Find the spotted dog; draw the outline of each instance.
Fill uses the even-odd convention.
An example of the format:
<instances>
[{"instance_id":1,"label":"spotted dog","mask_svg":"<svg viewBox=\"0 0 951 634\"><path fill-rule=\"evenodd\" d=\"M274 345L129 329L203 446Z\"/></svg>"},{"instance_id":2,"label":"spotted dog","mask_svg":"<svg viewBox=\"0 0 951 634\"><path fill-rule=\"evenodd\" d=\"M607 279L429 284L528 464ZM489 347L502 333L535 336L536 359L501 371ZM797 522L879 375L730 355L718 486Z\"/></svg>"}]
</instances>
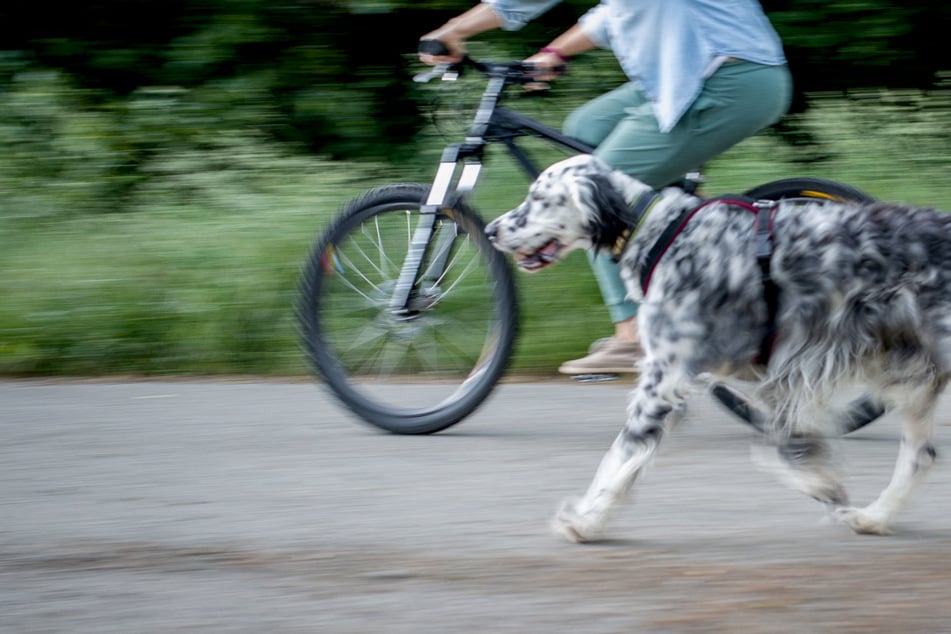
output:
<instances>
[{"instance_id":1,"label":"spotted dog","mask_svg":"<svg viewBox=\"0 0 951 634\"><path fill-rule=\"evenodd\" d=\"M757 215L734 200L706 203L674 187L657 192L590 156L577 156L551 166L532 184L525 202L487 225L486 233L497 249L512 254L522 270L539 271L576 249L613 250L619 254L622 276L632 299L639 301L638 324L645 354L639 363L639 377L629 399L626 424L602 460L584 496L564 501L553 522L555 531L573 541L586 542L602 536L606 521L656 452L659 443L686 411L685 390L708 376L759 377L757 396L769 418L762 450L784 481L825 504L832 516L859 533L887 534L890 522L935 460L932 420L937 399L948 380L951 363L951 216L933 210L878 203L868 205L783 201ZM828 438L836 436L840 413L833 404L843 388L861 384L903 417L903 437L891 481L874 502L862 508L850 506ZM770 302L764 286L764 260L777 301ZM769 364L761 364L764 340L769 342ZM758 254L765 237L770 249Z\"/></svg>"}]
</instances>

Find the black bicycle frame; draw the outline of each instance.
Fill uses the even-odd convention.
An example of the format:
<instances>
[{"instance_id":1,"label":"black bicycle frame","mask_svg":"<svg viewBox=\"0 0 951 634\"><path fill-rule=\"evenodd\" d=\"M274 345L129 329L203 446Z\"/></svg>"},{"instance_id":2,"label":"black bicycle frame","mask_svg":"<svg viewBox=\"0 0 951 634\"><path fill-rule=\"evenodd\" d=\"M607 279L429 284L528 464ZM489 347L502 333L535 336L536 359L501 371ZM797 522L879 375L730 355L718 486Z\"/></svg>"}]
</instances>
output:
<instances>
[{"instance_id":1,"label":"black bicycle frame","mask_svg":"<svg viewBox=\"0 0 951 634\"><path fill-rule=\"evenodd\" d=\"M439 282L450 254L452 243L457 235L445 233L437 245L431 244L438 212L446 207L452 191L455 199L470 192L475 186L482 167L484 148L489 143L501 143L515 159L532 180L541 172L527 153L515 143L516 138L532 136L577 153L591 153L594 148L517 112L497 106L506 83L505 77L491 76L465 142L448 146L444 150L428 197L421 209L420 219L414 231L407 254L390 300L390 309L393 313L410 318L417 313L411 307L414 289L419 279L421 289ZM431 247L435 255L421 279L420 269Z\"/></svg>"},{"instance_id":2,"label":"black bicycle frame","mask_svg":"<svg viewBox=\"0 0 951 634\"><path fill-rule=\"evenodd\" d=\"M540 171L524 150L515 143L516 138L527 136L532 136L543 139L550 143L573 151L577 153L592 153L595 148L571 137L565 135L535 120L503 107L498 107L486 134L486 138L493 142L497 142L503 144L531 179L536 179Z\"/></svg>"}]
</instances>

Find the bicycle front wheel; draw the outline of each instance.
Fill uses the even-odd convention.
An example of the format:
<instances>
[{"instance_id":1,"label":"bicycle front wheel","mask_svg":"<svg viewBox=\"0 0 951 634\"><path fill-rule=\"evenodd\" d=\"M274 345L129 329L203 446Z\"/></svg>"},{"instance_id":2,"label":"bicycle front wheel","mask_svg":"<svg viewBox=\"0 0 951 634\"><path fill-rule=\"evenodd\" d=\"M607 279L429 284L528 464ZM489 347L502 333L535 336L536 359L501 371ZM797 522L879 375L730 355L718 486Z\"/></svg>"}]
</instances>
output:
<instances>
[{"instance_id":1,"label":"bicycle front wheel","mask_svg":"<svg viewBox=\"0 0 951 634\"><path fill-rule=\"evenodd\" d=\"M462 420L484 402L504 371L510 356L517 326L517 304L512 273L502 253L494 249L485 236L483 220L461 202L437 212L431 238L406 305L394 310L391 302L418 224L424 219L421 208L429 187L419 184L399 184L374 189L348 204L317 242L302 271L297 311L305 348L312 366L342 403L368 423L397 434L424 434L440 431Z\"/></svg>"}]
</instances>

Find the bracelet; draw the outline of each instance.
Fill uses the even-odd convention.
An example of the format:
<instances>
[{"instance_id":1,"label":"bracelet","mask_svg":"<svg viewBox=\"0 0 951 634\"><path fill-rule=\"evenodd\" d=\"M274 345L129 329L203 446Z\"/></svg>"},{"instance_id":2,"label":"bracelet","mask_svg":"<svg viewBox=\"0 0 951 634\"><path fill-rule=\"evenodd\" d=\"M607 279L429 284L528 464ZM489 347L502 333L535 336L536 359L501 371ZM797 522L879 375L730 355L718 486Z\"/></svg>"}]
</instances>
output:
<instances>
[{"instance_id":1,"label":"bracelet","mask_svg":"<svg viewBox=\"0 0 951 634\"><path fill-rule=\"evenodd\" d=\"M564 55L561 51L557 49L552 47L547 46L540 49L540 53L546 53L554 55L559 58L559 59L563 64L567 64L570 60L570 58Z\"/></svg>"}]
</instances>

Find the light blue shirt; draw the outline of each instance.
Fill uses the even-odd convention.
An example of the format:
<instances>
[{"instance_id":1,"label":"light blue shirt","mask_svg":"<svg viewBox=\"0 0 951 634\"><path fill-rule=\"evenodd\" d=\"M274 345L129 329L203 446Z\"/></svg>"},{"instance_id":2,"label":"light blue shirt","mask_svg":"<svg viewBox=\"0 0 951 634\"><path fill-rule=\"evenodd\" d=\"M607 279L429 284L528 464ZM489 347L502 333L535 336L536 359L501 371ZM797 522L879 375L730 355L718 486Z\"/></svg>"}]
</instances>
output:
<instances>
[{"instance_id":1,"label":"light blue shirt","mask_svg":"<svg viewBox=\"0 0 951 634\"><path fill-rule=\"evenodd\" d=\"M765 65L786 64L780 39L756 0L603 0L580 18L579 23L585 34L599 46L612 50L629 79L637 82L653 106L661 131L666 132L673 128L700 93L704 81L724 58L737 58ZM517 30L561 0L483 0L495 10L505 30Z\"/></svg>"}]
</instances>

